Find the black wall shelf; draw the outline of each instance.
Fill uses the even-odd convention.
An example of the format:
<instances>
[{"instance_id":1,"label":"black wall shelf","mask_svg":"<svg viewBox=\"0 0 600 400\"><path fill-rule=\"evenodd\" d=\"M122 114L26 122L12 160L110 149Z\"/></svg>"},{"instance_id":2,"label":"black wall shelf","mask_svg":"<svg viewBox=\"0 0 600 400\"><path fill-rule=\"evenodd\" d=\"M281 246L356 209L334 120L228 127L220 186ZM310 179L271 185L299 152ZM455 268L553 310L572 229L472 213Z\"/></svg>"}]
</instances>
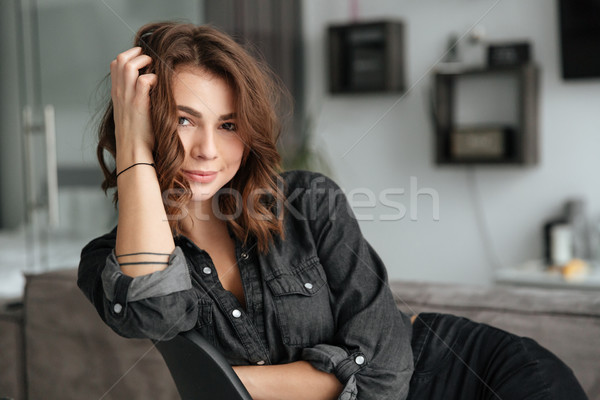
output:
<instances>
[{"instance_id":1,"label":"black wall shelf","mask_svg":"<svg viewBox=\"0 0 600 400\"><path fill-rule=\"evenodd\" d=\"M365 22L330 26L328 30L329 90L332 94L402 92L405 88L404 43L404 24L400 21L391 21L382 21Z\"/></svg>"},{"instance_id":2,"label":"black wall shelf","mask_svg":"<svg viewBox=\"0 0 600 400\"><path fill-rule=\"evenodd\" d=\"M454 68L440 69L435 72L435 83L433 104L436 129L435 152L435 160L438 165L491 164L506 165L532 165L538 162L538 92L539 68L532 64L514 66L489 68L478 68L458 69ZM475 78L482 82L495 79L509 79L516 82L513 99L509 100L511 104L497 104L498 108L516 106L515 120L508 123L499 123L492 121L482 121L475 124L465 124L457 120L457 87L461 79L471 79ZM463 102L474 106L483 101L490 103L506 101L506 99L497 99L494 92L482 90L477 93L463 98Z\"/></svg>"}]
</instances>

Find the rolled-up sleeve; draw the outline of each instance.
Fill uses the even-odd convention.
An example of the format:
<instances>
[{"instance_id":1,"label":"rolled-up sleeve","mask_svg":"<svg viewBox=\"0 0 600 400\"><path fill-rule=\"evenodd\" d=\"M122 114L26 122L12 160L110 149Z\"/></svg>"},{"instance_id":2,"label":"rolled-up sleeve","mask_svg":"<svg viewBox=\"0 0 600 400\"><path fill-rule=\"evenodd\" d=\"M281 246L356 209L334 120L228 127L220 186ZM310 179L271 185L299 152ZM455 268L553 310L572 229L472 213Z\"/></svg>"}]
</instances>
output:
<instances>
[{"instance_id":1,"label":"rolled-up sleeve","mask_svg":"<svg viewBox=\"0 0 600 400\"><path fill-rule=\"evenodd\" d=\"M343 400L357 399L358 390L355 375L365 364L364 355L359 352L353 354L349 354L343 348L327 344L320 344L313 347L303 349L302 359L309 362L316 368L322 371L334 374L340 382L346 383L338 399Z\"/></svg>"},{"instance_id":2,"label":"rolled-up sleeve","mask_svg":"<svg viewBox=\"0 0 600 400\"><path fill-rule=\"evenodd\" d=\"M332 342L303 349L302 358L318 369L335 375L345 387L338 400L392 400L398 400L407 398L413 367L411 346L412 328L409 317L400 312L397 308L388 284L387 272L382 261L361 234L358 224L341 189L331 180L321 176L313 178L309 198L315 206L311 227L316 242L319 259L324 267L331 293L331 303L336 331Z\"/></svg>"},{"instance_id":3,"label":"rolled-up sleeve","mask_svg":"<svg viewBox=\"0 0 600 400\"><path fill-rule=\"evenodd\" d=\"M167 267L163 270L133 278L122 273L114 252L116 229L112 232L90 242L82 251L78 274L78 285L89 300L93 303L101 318L119 335L131 338L147 338L157 340L168 340L180 332L192 329L197 321L197 295L193 289L186 259L180 247L176 247L174 251L170 254Z\"/></svg>"}]
</instances>

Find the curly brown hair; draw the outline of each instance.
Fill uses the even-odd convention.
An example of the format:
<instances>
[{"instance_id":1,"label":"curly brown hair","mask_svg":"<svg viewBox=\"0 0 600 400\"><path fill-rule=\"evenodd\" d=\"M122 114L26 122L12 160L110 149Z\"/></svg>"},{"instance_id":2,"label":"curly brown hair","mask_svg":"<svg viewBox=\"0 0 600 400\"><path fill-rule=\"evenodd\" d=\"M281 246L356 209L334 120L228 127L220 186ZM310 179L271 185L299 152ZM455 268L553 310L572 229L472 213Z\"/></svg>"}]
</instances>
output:
<instances>
[{"instance_id":1,"label":"curly brown hair","mask_svg":"<svg viewBox=\"0 0 600 400\"><path fill-rule=\"evenodd\" d=\"M234 234L245 244L251 236L256 237L258 250L265 253L275 234L283 237L283 206L283 182L279 174L281 160L275 144L282 128L277 113L281 99L288 95L283 86L266 65L252 56L229 36L213 27L171 22L145 24L136 34L134 44L141 47L153 60L144 72L156 74L158 79L150 94L150 111L155 142L153 150L154 161L167 215L176 217L169 220L173 235L181 234L180 216L185 204L191 199L192 193L189 184L181 172L185 151L177 133L177 112L172 93L172 80L176 66L192 66L201 68L225 80L233 90L237 132L240 138L246 145L239 170L218 196L218 207L222 215L232 216L226 220ZM115 169L108 166L105 159L105 150L116 160L115 128L112 101L109 101L100 123L97 156L104 175L102 186L105 193L117 185ZM117 207L118 194L116 190L112 200ZM242 212L238 212L240 197L242 201Z\"/></svg>"}]
</instances>

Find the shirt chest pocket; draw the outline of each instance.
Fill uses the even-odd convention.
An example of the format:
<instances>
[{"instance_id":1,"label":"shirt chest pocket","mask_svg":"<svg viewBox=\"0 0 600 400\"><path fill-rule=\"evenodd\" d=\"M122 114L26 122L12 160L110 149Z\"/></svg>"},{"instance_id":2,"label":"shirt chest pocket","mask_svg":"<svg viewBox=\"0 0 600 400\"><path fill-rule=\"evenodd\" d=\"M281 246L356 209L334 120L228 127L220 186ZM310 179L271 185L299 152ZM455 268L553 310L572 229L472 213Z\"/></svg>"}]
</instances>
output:
<instances>
[{"instance_id":1,"label":"shirt chest pocket","mask_svg":"<svg viewBox=\"0 0 600 400\"><path fill-rule=\"evenodd\" d=\"M209 342L215 346L215 336L213 324L213 304L212 300L208 299L198 299L198 318L195 329Z\"/></svg>"},{"instance_id":2,"label":"shirt chest pocket","mask_svg":"<svg viewBox=\"0 0 600 400\"><path fill-rule=\"evenodd\" d=\"M282 334L284 343L293 346L309 346L330 341L334 333L334 325L329 297L329 290L323 269L319 263L318 258L314 257L304 262L296 268L287 273L275 276L267 280L267 284L273 296L277 320Z\"/></svg>"}]
</instances>

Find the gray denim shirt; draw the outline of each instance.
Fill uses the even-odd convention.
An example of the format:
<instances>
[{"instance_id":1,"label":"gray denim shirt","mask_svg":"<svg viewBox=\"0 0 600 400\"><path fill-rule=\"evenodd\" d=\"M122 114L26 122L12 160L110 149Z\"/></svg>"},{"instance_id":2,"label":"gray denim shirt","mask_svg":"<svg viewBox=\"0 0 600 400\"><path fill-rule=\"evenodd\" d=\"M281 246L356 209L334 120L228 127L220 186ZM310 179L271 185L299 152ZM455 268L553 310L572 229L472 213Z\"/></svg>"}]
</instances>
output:
<instances>
[{"instance_id":1,"label":"gray denim shirt","mask_svg":"<svg viewBox=\"0 0 600 400\"><path fill-rule=\"evenodd\" d=\"M388 282L386 269L380 258L364 238L343 192L333 181L319 174L305 171L294 171L281 174L286 184L284 210L285 241L277 237L266 255L259 253L252 239L244 245L236 239L235 253L242 280L246 305L245 309L233 294L222 287L215 268L208 254L183 235L175 236L176 248L170 256L167 269L133 279L122 274L114 253L116 229L91 241L82 251L77 284L97 310L102 319L116 332L124 337L168 340L180 332L195 329L222 352L231 365L254 365L283 364L305 359L319 370L334 374L345 386L339 399L381 400L406 398L413 369L413 358L410 344L412 329L409 318L397 309Z\"/></svg>"}]
</instances>

